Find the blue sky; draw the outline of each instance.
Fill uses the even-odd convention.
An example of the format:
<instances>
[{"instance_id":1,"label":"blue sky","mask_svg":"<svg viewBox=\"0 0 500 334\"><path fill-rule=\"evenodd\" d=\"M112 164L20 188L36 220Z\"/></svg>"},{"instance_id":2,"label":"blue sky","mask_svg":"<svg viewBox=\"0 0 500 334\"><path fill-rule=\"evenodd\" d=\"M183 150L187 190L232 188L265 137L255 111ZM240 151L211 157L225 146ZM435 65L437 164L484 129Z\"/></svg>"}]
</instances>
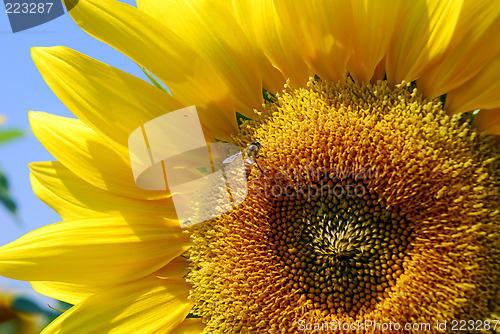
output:
<instances>
[{"instance_id":1,"label":"blue sky","mask_svg":"<svg viewBox=\"0 0 500 334\"><path fill-rule=\"evenodd\" d=\"M0 245L4 245L37 228L61 221L59 216L34 195L30 184L28 164L34 161L55 160L37 140L31 132L28 120L28 111L43 111L62 116L74 117L58 99L44 82L30 56L30 48L38 46L54 46L61 45L69 47L146 80L148 80L137 65L118 51L88 35L76 25L69 15L65 14L42 25L17 33L12 33L6 13L3 9L0 15L0 76L1 80L0 93L1 108L0 113L7 116L7 120L2 128L17 127L27 132L24 137L4 146L0 146L0 164L10 181L12 194L19 207L19 215L23 226L17 224L5 209L0 208ZM0 277L0 288L30 289L29 283L19 282ZM123 1L134 6L135 1Z\"/></svg>"}]
</instances>

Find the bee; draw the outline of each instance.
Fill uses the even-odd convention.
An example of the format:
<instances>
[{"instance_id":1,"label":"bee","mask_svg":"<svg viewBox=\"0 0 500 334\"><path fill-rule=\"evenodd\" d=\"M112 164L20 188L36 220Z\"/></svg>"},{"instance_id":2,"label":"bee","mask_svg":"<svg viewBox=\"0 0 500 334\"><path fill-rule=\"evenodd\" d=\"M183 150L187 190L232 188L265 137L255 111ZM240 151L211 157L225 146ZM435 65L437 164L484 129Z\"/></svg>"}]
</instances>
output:
<instances>
[{"instance_id":1,"label":"bee","mask_svg":"<svg viewBox=\"0 0 500 334\"><path fill-rule=\"evenodd\" d=\"M256 159L259 158L258 153L261 147L261 143L254 141L243 151L235 154L228 157L221 162L224 164L229 164L235 160L235 159L241 155L243 155L243 161L246 175L247 179L250 174L254 164L255 164L264 175L266 175L258 163Z\"/></svg>"}]
</instances>

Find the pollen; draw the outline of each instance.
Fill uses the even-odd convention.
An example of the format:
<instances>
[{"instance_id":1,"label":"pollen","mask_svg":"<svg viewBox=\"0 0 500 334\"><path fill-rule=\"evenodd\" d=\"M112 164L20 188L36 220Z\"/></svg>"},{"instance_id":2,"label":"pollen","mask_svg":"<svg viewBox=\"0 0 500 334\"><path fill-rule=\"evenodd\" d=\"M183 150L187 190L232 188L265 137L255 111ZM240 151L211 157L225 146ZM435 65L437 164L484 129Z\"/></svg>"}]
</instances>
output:
<instances>
[{"instance_id":1,"label":"pollen","mask_svg":"<svg viewBox=\"0 0 500 334\"><path fill-rule=\"evenodd\" d=\"M271 102L266 102L253 119L245 122L233 141L243 147L254 141L261 142L259 164L264 172L254 167L248 177L248 196L240 205L223 215L191 228L193 244L190 255L191 270L187 280L193 285L191 296L195 301L193 313L204 318L207 333L299 333L301 324L336 324L361 322L398 323L403 329L406 323L432 323L453 319L488 319L499 312L500 250L499 182L500 156L493 139L473 129L464 115L448 116L439 100L426 101L411 83L403 83L391 88L385 81L372 84L355 83L348 76L333 84L313 77L304 88L287 87ZM365 328L365 333L380 333L380 328ZM330 332L343 332L341 328L327 327Z\"/></svg>"}]
</instances>

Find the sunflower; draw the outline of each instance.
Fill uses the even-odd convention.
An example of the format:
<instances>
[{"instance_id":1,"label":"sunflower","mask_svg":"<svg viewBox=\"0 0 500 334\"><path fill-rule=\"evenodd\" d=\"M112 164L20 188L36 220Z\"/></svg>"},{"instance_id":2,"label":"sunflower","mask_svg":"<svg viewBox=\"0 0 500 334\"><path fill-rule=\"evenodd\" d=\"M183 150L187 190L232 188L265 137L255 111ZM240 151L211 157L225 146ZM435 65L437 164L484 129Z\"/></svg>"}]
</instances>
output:
<instances>
[{"instance_id":1,"label":"sunflower","mask_svg":"<svg viewBox=\"0 0 500 334\"><path fill-rule=\"evenodd\" d=\"M21 312L12 306L15 300L15 296L13 293L9 293L5 291L0 291L0 328L3 333L31 334L38 333L40 329L39 324L37 326L36 317L32 314Z\"/></svg>"},{"instance_id":2,"label":"sunflower","mask_svg":"<svg viewBox=\"0 0 500 334\"><path fill-rule=\"evenodd\" d=\"M474 320L481 330L493 331L498 321L500 276L499 151L493 135L499 135L500 3L496 1L284 1L137 1L138 8L108 0L82 0L68 4L75 22L89 34L124 53L167 85L171 95L137 78L65 47L33 48L32 56L45 81L78 119L70 119L39 112L29 114L33 132L58 161L30 164L34 193L61 215L63 222L41 228L0 249L0 274L16 279L30 281L37 292L75 305L47 327L43 333L290 333L314 330L365 332L437 332L436 324L449 323L443 331L451 331L451 321ZM180 228L170 192L143 190L134 183L127 146L129 134L149 120L193 104L197 107L207 140L220 140L246 147L254 141L262 145L247 178L248 195L242 203L223 215L184 230Z\"/></svg>"}]
</instances>

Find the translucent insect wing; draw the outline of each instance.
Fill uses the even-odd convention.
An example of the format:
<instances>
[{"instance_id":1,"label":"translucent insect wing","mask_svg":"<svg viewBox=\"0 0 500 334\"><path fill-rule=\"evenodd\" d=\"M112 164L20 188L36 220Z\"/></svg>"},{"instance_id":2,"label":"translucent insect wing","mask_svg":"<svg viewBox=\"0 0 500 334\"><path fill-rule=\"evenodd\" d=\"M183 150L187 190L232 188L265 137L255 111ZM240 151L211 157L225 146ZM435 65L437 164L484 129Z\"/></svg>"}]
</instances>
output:
<instances>
[{"instance_id":1,"label":"translucent insect wing","mask_svg":"<svg viewBox=\"0 0 500 334\"><path fill-rule=\"evenodd\" d=\"M222 163L227 164L231 163L232 162L239 156L243 153L242 152L238 152L240 153L237 153L228 157L222 161Z\"/></svg>"}]
</instances>

